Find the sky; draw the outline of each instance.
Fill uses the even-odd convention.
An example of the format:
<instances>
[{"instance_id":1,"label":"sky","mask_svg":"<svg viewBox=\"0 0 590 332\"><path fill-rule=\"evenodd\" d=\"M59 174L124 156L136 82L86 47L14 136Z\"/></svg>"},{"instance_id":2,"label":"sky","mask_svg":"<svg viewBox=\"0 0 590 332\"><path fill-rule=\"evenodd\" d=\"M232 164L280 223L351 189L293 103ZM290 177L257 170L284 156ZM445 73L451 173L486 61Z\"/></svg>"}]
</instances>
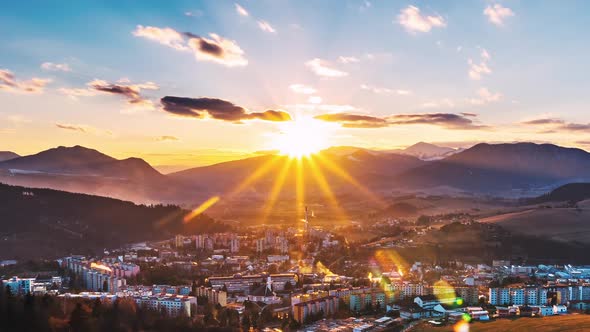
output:
<instances>
[{"instance_id":1,"label":"sky","mask_svg":"<svg viewBox=\"0 0 590 332\"><path fill-rule=\"evenodd\" d=\"M590 147L590 124L588 118L590 71L587 15L590 5L587 1L400 1L356 0L304 2L279 0L205 1L70 1L59 6L49 1L4 1L0 6L0 150L10 150L23 155L62 145L91 147L118 158L141 157L163 169L207 164L254 155L275 148L293 121L309 124L312 132L322 131L322 146L347 145L380 149L396 149L423 141L462 148L480 142L534 141L584 148Z\"/></svg>"}]
</instances>

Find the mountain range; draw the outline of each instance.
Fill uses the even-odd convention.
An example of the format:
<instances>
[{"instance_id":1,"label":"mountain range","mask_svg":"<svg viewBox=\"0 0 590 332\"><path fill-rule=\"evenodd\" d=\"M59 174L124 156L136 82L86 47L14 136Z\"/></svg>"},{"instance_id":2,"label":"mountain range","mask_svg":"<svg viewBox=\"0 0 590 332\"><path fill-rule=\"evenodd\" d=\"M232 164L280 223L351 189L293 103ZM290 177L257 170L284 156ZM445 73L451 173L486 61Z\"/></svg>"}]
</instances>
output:
<instances>
[{"instance_id":1,"label":"mountain range","mask_svg":"<svg viewBox=\"0 0 590 332\"><path fill-rule=\"evenodd\" d=\"M456 193L473 194L518 195L527 192L531 195L542 193L568 182L588 182L590 178L590 153L580 149L566 148L550 144L519 143L503 144L479 144L462 151L421 142L405 150L382 151L351 147L333 147L322 151L313 159L292 160L287 156L265 155L189 169L164 175L140 158L115 159L96 150L79 146L54 148L27 156L10 155L9 159L0 162L0 182L31 187L40 187L107 196L145 203L165 202L189 205L215 195L223 195L241 188L240 194L266 199L283 177L283 195L294 195L296 186L302 186L308 195L325 193L325 183L335 195L359 193L359 184L374 192L386 194L393 191L426 192L447 188ZM256 181L245 180L254 177Z\"/></svg>"},{"instance_id":2,"label":"mountain range","mask_svg":"<svg viewBox=\"0 0 590 332\"><path fill-rule=\"evenodd\" d=\"M19 155L13 152L7 151L0 151L0 162L20 157Z\"/></svg>"}]
</instances>

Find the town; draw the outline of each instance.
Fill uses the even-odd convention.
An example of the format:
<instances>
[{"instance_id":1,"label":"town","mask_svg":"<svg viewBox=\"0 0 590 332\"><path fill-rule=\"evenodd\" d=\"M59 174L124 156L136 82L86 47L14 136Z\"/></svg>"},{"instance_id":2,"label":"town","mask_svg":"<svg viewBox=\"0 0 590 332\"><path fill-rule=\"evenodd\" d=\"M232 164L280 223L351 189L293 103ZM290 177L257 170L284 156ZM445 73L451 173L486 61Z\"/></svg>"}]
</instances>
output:
<instances>
[{"instance_id":1,"label":"town","mask_svg":"<svg viewBox=\"0 0 590 332\"><path fill-rule=\"evenodd\" d=\"M120 300L167 317L185 317L205 327L217 327L265 330L345 331L398 331L427 326L450 326L472 322L523 317L539 317L590 312L590 266L554 265L514 265L508 260L493 260L489 262L469 263L457 260L434 263L404 261L393 248L385 249L375 248L371 257L354 257L342 255L344 261L321 261L330 252L344 253L350 250L345 238L318 227L310 227L306 221L301 229L280 227L252 227L243 232L212 233L189 236L178 235L166 241L131 244L122 248L106 250L100 258L73 255L55 260L55 271L40 271L5 277L1 287L13 296L53 296L65 308L73 308L79 303L113 306ZM19 264L15 261L3 261L4 268Z\"/></svg>"}]
</instances>

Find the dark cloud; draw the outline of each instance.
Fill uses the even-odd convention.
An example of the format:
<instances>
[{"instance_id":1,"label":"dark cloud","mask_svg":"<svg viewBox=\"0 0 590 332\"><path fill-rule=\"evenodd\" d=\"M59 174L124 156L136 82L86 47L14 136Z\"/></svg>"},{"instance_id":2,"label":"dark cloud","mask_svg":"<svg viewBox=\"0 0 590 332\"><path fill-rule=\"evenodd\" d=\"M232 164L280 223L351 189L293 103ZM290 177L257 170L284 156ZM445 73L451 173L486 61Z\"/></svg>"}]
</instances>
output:
<instances>
[{"instance_id":1,"label":"dark cloud","mask_svg":"<svg viewBox=\"0 0 590 332\"><path fill-rule=\"evenodd\" d=\"M161 97L161 103L165 111L176 115L197 118L203 118L208 116L215 119L239 123L240 121L256 119L268 121L290 121L291 117L289 113L278 110L269 110L262 112L256 112L250 113L244 108L225 100L214 98L193 98L169 96Z\"/></svg>"},{"instance_id":2,"label":"dark cloud","mask_svg":"<svg viewBox=\"0 0 590 332\"><path fill-rule=\"evenodd\" d=\"M218 44L212 41L190 32L184 32L185 36L186 36L192 40L197 49L202 52L218 58L223 58L224 52L223 48Z\"/></svg>"},{"instance_id":3,"label":"dark cloud","mask_svg":"<svg viewBox=\"0 0 590 332\"><path fill-rule=\"evenodd\" d=\"M458 114L448 113L425 113L423 114L401 114L388 117L389 122L396 125L421 124L437 125L449 129L459 129L463 130L480 129L484 129L488 126L478 125L468 117L474 117L471 115L467 116Z\"/></svg>"},{"instance_id":4,"label":"dark cloud","mask_svg":"<svg viewBox=\"0 0 590 332\"><path fill-rule=\"evenodd\" d=\"M449 129L483 129L488 127L476 124L470 117L475 117L476 114L469 113L469 115L462 114L440 113L410 114L400 114L382 118L373 116L344 113L331 113L316 116L315 119L326 121L340 123L343 127L352 128L378 128L397 125L427 124L440 126Z\"/></svg>"},{"instance_id":5,"label":"dark cloud","mask_svg":"<svg viewBox=\"0 0 590 332\"><path fill-rule=\"evenodd\" d=\"M152 103L149 99L142 96L141 89L154 90L160 89L154 82L148 82L141 84L110 83L103 80L94 80L87 84L89 88L96 91L118 95L125 97L130 105L147 107L151 109Z\"/></svg>"},{"instance_id":6,"label":"dark cloud","mask_svg":"<svg viewBox=\"0 0 590 332\"><path fill-rule=\"evenodd\" d=\"M460 114L467 117L476 117L479 115L475 113L465 112L463 112L461 113Z\"/></svg>"},{"instance_id":7,"label":"dark cloud","mask_svg":"<svg viewBox=\"0 0 590 332\"><path fill-rule=\"evenodd\" d=\"M539 119L531 120L522 122L521 124L535 126L540 126L546 128L539 133L556 133L561 131L570 132L586 131L590 130L590 124L576 123L570 123L565 121L561 119L549 118L541 118Z\"/></svg>"},{"instance_id":8,"label":"dark cloud","mask_svg":"<svg viewBox=\"0 0 590 332\"><path fill-rule=\"evenodd\" d=\"M351 128L375 128L386 127L390 125L386 119L372 116L365 115L361 115L345 113L329 113L315 116L315 120L316 119L329 122L336 122L340 123L342 127Z\"/></svg>"},{"instance_id":9,"label":"dark cloud","mask_svg":"<svg viewBox=\"0 0 590 332\"><path fill-rule=\"evenodd\" d=\"M55 123L56 127L66 130L77 131L85 133L87 132L87 128L86 126L78 125L65 124Z\"/></svg>"}]
</instances>

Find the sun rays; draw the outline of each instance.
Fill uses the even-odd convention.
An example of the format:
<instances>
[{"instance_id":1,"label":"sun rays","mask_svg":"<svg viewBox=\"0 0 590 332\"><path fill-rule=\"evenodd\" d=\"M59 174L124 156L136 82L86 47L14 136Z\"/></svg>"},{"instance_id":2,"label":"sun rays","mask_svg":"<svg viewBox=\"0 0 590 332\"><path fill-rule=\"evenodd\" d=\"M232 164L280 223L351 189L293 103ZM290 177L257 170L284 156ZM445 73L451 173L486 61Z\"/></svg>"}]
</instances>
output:
<instances>
[{"instance_id":1,"label":"sun rays","mask_svg":"<svg viewBox=\"0 0 590 332\"><path fill-rule=\"evenodd\" d=\"M327 133L319 122L310 118L301 117L281 127L281 133L273 144L281 152L269 158L253 172L242 180L233 188L222 194L215 195L200 204L186 217L185 221L190 220L222 200L229 201L241 195L244 191L254 188L258 190L262 188L268 191L267 197L261 207L259 223L264 224L275 210L278 202L283 199L294 201L296 212L294 218L297 223L303 219L305 207L311 202L310 194L314 193L314 197L323 197L336 218L340 220L349 219L335 193L335 187L346 185L362 195L367 199L381 207L386 205L381 197L363 185L338 164L337 157L321 150L326 147L328 140Z\"/></svg>"}]
</instances>

